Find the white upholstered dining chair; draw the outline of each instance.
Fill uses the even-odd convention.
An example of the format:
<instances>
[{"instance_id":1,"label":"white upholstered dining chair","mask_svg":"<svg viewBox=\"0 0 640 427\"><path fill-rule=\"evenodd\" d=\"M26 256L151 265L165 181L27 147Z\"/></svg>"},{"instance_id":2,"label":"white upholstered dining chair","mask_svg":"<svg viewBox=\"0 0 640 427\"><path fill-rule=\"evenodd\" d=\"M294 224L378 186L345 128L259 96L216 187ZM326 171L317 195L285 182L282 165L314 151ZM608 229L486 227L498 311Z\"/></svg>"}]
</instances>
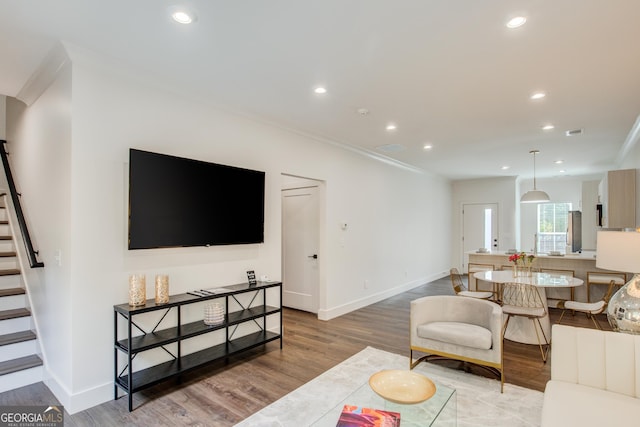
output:
<instances>
[{"instance_id":1,"label":"white upholstered dining chair","mask_svg":"<svg viewBox=\"0 0 640 427\"><path fill-rule=\"evenodd\" d=\"M604 312L616 286L618 285L616 280L611 280L605 293L602 299L599 301L591 303L580 302L571 300L564 303L564 308L557 323L560 324L567 310L583 313L592 320L597 329L602 329L595 316Z\"/></svg>"},{"instance_id":2,"label":"white upholstered dining chair","mask_svg":"<svg viewBox=\"0 0 640 427\"><path fill-rule=\"evenodd\" d=\"M457 268L450 268L450 276L453 288L456 295L461 296L483 299L489 299L493 297L495 293L488 291L471 291L465 288L464 283L460 274Z\"/></svg>"}]
</instances>

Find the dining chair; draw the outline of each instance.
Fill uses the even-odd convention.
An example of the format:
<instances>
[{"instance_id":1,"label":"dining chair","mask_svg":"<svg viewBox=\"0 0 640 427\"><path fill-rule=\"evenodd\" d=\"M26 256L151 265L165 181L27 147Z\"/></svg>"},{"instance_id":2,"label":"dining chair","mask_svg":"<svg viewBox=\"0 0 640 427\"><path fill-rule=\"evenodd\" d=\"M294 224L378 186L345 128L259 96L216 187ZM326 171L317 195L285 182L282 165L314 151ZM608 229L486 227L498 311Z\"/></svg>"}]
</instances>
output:
<instances>
[{"instance_id":1,"label":"dining chair","mask_svg":"<svg viewBox=\"0 0 640 427\"><path fill-rule=\"evenodd\" d=\"M547 354L550 348L550 343L545 334L540 319L544 318L547 314L547 304L542 298L537 287L533 285L520 283L504 283L502 287L502 303L503 313L507 316L503 328L502 334L503 340L508 327L509 321L512 317L522 317L530 319L534 328L541 353L543 362L546 363L547 358ZM545 343L539 338L541 333ZM542 346L547 346L546 351Z\"/></svg>"},{"instance_id":2,"label":"dining chair","mask_svg":"<svg viewBox=\"0 0 640 427\"><path fill-rule=\"evenodd\" d=\"M494 296L494 292L484 291L471 291L465 288L464 283L460 274L457 268L450 268L450 276L453 288L456 295L481 299L489 299Z\"/></svg>"},{"instance_id":3,"label":"dining chair","mask_svg":"<svg viewBox=\"0 0 640 427\"><path fill-rule=\"evenodd\" d=\"M567 290L566 288L560 289L555 289L550 287L545 290L547 299L547 306L550 308L562 308L565 301L574 300L574 287L569 287L568 291L570 295L566 295ZM539 272L543 273L547 273L553 276L556 275L561 276L568 276L573 278L575 275L575 270L539 268Z\"/></svg>"},{"instance_id":4,"label":"dining chair","mask_svg":"<svg viewBox=\"0 0 640 427\"><path fill-rule=\"evenodd\" d=\"M595 316L604 312L605 311L609 301L617 284L616 280L611 280L605 293L600 301L589 303L575 301L571 300L564 303L564 308L559 319L556 323L560 324L567 309L573 312L579 312L583 313L592 320L597 329L603 330L602 329Z\"/></svg>"},{"instance_id":5,"label":"dining chair","mask_svg":"<svg viewBox=\"0 0 640 427\"><path fill-rule=\"evenodd\" d=\"M473 275L474 273L484 271L490 271L494 270L494 265L492 264L468 263L468 285L469 290L482 291L490 291L488 290L479 288L480 283L488 283L476 279ZM496 289L495 284L492 284L492 288L491 292L495 293Z\"/></svg>"},{"instance_id":6,"label":"dining chair","mask_svg":"<svg viewBox=\"0 0 640 427\"><path fill-rule=\"evenodd\" d=\"M612 279L615 281L615 286L623 286L626 282L626 273L622 272L600 272L589 271L587 274L586 286L587 296L587 303L591 303L591 287L599 285L608 285Z\"/></svg>"}]
</instances>

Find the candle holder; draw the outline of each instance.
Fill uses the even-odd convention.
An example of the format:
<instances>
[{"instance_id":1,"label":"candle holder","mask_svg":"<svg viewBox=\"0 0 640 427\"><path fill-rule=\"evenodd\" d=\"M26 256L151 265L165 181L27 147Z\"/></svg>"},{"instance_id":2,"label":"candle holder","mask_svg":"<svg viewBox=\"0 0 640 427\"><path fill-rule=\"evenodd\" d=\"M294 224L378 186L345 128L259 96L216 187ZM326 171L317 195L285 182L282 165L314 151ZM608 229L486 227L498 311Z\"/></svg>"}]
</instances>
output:
<instances>
[{"instance_id":1,"label":"candle holder","mask_svg":"<svg viewBox=\"0 0 640 427\"><path fill-rule=\"evenodd\" d=\"M212 303L205 306L204 315L204 323L209 326L213 326L222 324L225 319L225 310L221 303Z\"/></svg>"},{"instance_id":2,"label":"candle holder","mask_svg":"<svg viewBox=\"0 0 640 427\"><path fill-rule=\"evenodd\" d=\"M169 279L168 275L161 274L163 275L156 275L155 282L155 300L156 304L165 304L169 302Z\"/></svg>"},{"instance_id":3,"label":"candle holder","mask_svg":"<svg viewBox=\"0 0 640 427\"><path fill-rule=\"evenodd\" d=\"M129 306L135 307L144 306L146 303L146 278L144 274L133 274L129 276Z\"/></svg>"}]
</instances>

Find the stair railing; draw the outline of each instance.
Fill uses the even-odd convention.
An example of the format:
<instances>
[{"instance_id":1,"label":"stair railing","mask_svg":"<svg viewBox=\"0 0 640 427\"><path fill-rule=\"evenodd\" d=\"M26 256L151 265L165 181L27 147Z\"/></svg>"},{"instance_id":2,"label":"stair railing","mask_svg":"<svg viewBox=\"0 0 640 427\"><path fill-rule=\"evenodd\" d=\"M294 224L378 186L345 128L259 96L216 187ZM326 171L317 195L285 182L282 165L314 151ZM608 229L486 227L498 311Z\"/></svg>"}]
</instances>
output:
<instances>
[{"instance_id":1,"label":"stair railing","mask_svg":"<svg viewBox=\"0 0 640 427\"><path fill-rule=\"evenodd\" d=\"M19 196L13 179L8 160L8 154L5 149L6 140L0 140L1 149L0 150L0 155L4 169L10 193L16 214L20 230L25 244L30 266L31 268L40 267L44 267L44 263L37 260L38 251L34 250L34 249L24 216L21 206Z\"/></svg>"}]
</instances>

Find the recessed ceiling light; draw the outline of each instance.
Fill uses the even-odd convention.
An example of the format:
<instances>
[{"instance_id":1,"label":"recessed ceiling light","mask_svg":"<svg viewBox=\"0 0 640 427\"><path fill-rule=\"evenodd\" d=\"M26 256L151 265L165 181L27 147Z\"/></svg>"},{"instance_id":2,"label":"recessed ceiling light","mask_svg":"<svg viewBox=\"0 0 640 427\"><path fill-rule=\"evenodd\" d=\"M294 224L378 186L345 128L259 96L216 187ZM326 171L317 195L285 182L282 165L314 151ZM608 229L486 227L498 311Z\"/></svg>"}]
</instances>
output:
<instances>
[{"instance_id":1,"label":"recessed ceiling light","mask_svg":"<svg viewBox=\"0 0 640 427\"><path fill-rule=\"evenodd\" d=\"M506 170L510 169L510 166L505 165L501 167L502 170Z\"/></svg>"},{"instance_id":2,"label":"recessed ceiling light","mask_svg":"<svg viewBox=\"0 0 640 427\"><path fill-rule=\"evenodd\" d=\"M525 24L527 20L526 17L520 16L513 18L507 22L506 26L511 29L519 28L520 27Z\"/></svg>"},{"instance_id":3,"label":"recessed ceiling light","mask_svg":"<svg viewBox=\"0 0 640 427\"><path fill-rule=\"evenodd\" d=\"M563 160L557 160L553 163L558 164L563 164Z\"/></svg>"},{"instance_id":4,"label":"recessed ceiling light","mask_svg":"<svg viewBox=\"0 0 640 427\"><path fill-rule=\"evenodd\" d=\"M315 93L318 94L325 94L327 92L326 88L322 87L316 87L314 90Z\"/></svg>"},{"instance_id":5,"label":"recessed ceiling light","mask_svg":"<svg viewBox=\"0 0 640 427\"><path fill-rule=\"evenodd\" d=\"M196 15L194 12L186 10L185 8L174 7L170 9L172 19L177 22L181 24L188 24L192 23L196 21Z\"/></svg>"},{"instance_id":6,"label":"recessed ceiling light","mask_svg":"<svg viewBox=\"0 0 640 427\"><path fill-rule=\"evenodd\" d=\"M365 116L370 114L370 111L368 109L364 108L359 108L357 111L359 115Z\"/></svg>"},{"instance_id":7,"label":"recessed ceiling light","mask_svg":"<svg viewBox=\"0 0 640 427\"><path fill-rule=\"evenodd\" d=\"M395 124L391 123L386 126L386 130L389 131L393 131L397 129L397 126Z\"/></svg>"},{"instance_id":8,"label":"recessed ceiling light","mask_svg":"<svg viewBox=\"0 0 640 427\"><path fill-rule=\"evenodd\" d=\"M546 130L545 131L554 129L555 127L555 126L551 124L547 124L547 125L542 126L542 130Z\"/></svg>"},{"instance_id":9,"label":"recessed ceiling light","mask_svg":"<svg viewBox=\"0 0 640 427\"><path fill-rule=\"evenodd\" d=\"M544 98L546 95L546 93L542 92L535 92L537 93L533 93L530 97L531 100L536 100Z\"/></svg>"},{"instance_id":10,"label":"recessed ceiling light","mask_svg":"<svg viewBox=\"0 0 640 427\"><path fill-rule=\"evenodd\" d=\"M433 147L433 145L428 143L426 144L424 144L423 149L426 150L431 150Z\"/></svg>"},{"instance_id":11,"label":"recessed ceiling light","mask_svg":"<svg viewBox=\"0 0 640 427\"><path fill-rule=\"evenodd\" d=\"M563 169L564 170L560 170L559 173L565 173L567 172Z\"/></svg>"}]
</instances>

